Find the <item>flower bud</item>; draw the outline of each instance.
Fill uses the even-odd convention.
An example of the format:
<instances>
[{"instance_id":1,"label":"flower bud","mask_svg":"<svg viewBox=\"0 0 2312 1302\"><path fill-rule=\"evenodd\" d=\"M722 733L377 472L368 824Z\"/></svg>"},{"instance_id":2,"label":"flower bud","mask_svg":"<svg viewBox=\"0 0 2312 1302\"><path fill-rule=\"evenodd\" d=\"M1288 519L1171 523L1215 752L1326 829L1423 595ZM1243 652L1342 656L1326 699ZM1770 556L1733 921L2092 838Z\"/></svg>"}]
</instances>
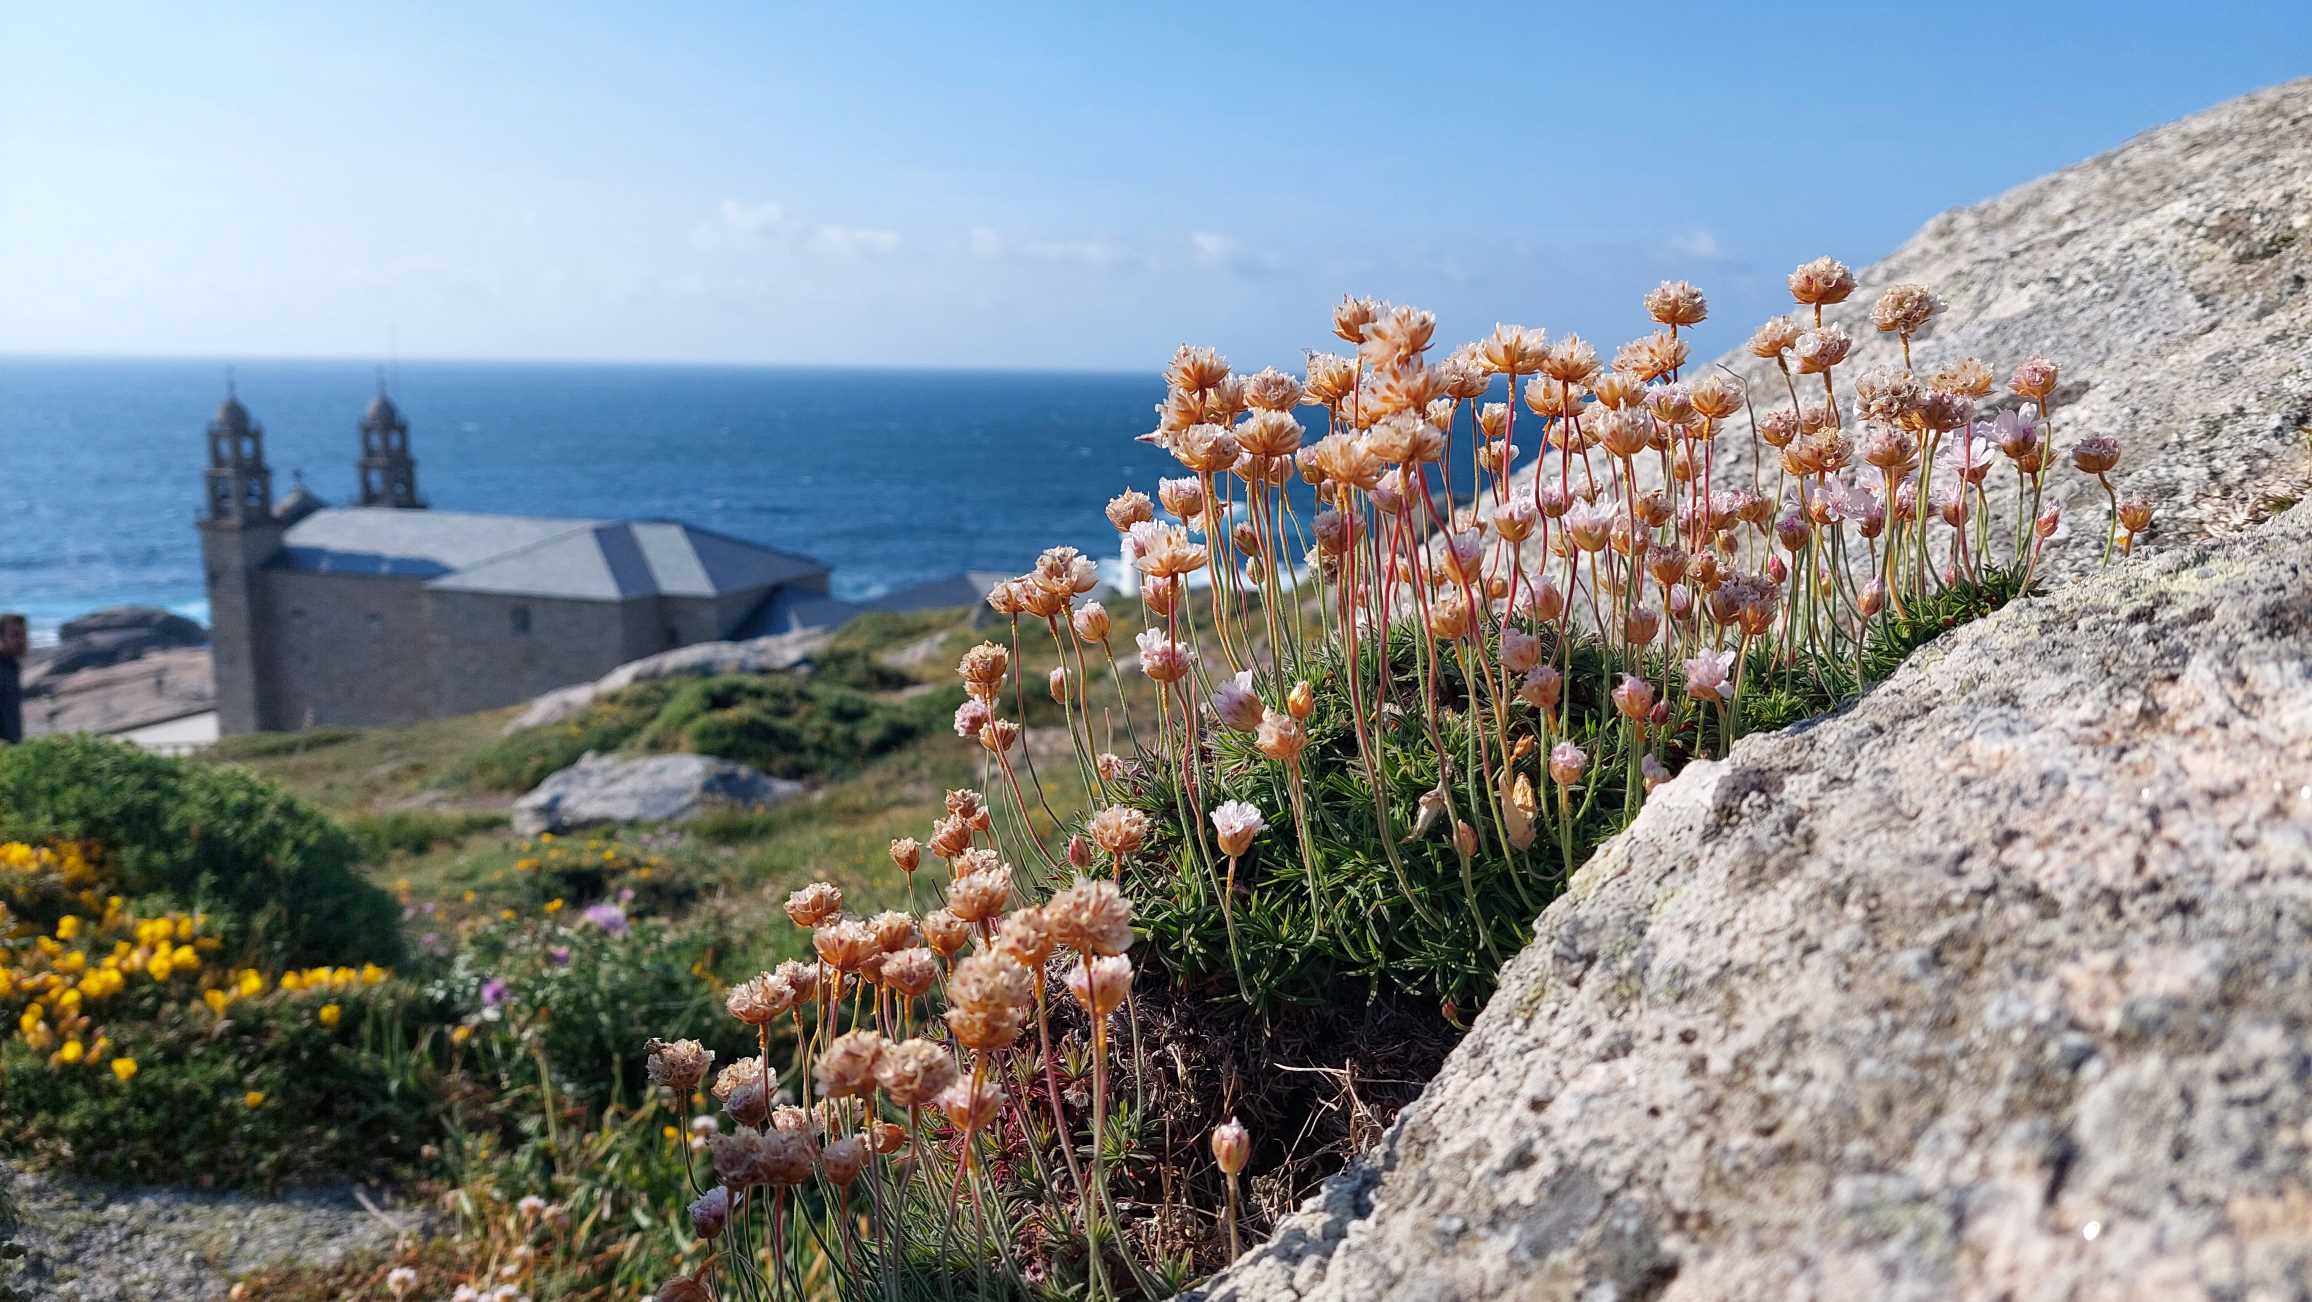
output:
<instances>
[{"instance_id":1,"label":"flower bud","mask_svg":"<svg viewBox=\"0 0 2312 1302\"><path fill-rule=\"evenodd\" d=\"M1562 678L1554 666L1544 664L1536 667L1525 675L1518 689L1519 697L1539 710L1546 712L1555 709L1560 697Z\"/></svg>"},{"instance_id":2,"label":"flower bud","mask_svg":"<svg viewBox=\"0 0 2312 1302\"><path fill-rule=\"evenodd\" d=\"M1288 714L1294 719L1305 722L1313 712L1314 704L1313 686L1306 680L1299 680L1287 695L1286 705Z\"/></svg>"},{"instance_id":3,"label":"flower bud","mask_svg":"<svg viewBox=\"0 0 2312 1302\"><path fill-rule=\"evenodd\" d=\"M1650 682L1644 678L1633 675L1624 675L1617 687L1612 690L1611 697L1618 711L1624 716L1631 719L1642 719L1649 714L1654 698L1654 692Z\"/></svg>"},{"instance_id":4,"label":"flower bud","mask_svg":"<svg viewBox=\"0 0 2312 1302\"><path fill-rule=\"evenodd\" d=\"M1858 599L1858 609L1864 618L1876 617L1884 608L1888 597L1888 588L1883 578L1874 577L1865 587Z\"/></svg>"},{"instance_id":5,"label":"flower bud","mask_svg":"<svg viewBox=\"0 0 2312 1302\"><path fill-rule=\"evenodd\" d=\"M701 1239L713 1239L721 1233L726 1223L729 1210L729 1197L727 1189L718 1185L690 1205L689 1214L694 1233Z\"/></svg>"},{"instance_id":6,"label":"flower bud","mask_svg":"<svg viewBox=\"0 0 2312 1302\"><path fill-rule=\"evenodd\" d=\"M1071 835L1067 847L1067 857L1071 866L1080 872L1089 870L1093 866L1094 860L1092 845L1086 837L1079 833Z\"/></svg>"},{"instance_id":7,"label":"flower bud","mask_svg":"<svg viewBox=\"0 0 2312 1302\"><path fill-rule=\"evenodd\" d=\"M1584 750L1570 742L1560 742L1552 748L1548 760L1548 770L1551 778L1561 786L1572 786L1580 781L1587 767L1588 757Z\"/></svg>"},{"instance_id":8,"label":"flower bud","mask_svg":"<svg viewBox=\"0 0 2312 1302\"><path fill-rule=\"evenodd\" d=\"M1048 676L1048 687L1051 698L1055 704L1065 706L1069 699L1069 672L1064 665L1052 669Z\"/></svg>"},{"instance_id":9,"label":"flower bud","mask_svg":"<svg viewBox=\"0 0 2312 1302\"><path fill-rule=\"evenodd\" d=\"M1235 1119L1231 1119L1214 1128L1211 1137L1211 1147L1215 1161L1224 1174L1232 1178L1242 1173L1249 1163L1250 1143L1248 1131Z\"/></svg>"},{"instance_id":10,"label":"flower bud","mask_svg":"<svg viewBox=\"0 0 2312 1302\"><path fill-rule=\"evenodd\" d=\"M1457 851L1462 857L1474 856L1479 847L1478 837L1474 828L1465 820L1456 819L1454 831L1454 840Z\"/></svg>"}]
</instances>

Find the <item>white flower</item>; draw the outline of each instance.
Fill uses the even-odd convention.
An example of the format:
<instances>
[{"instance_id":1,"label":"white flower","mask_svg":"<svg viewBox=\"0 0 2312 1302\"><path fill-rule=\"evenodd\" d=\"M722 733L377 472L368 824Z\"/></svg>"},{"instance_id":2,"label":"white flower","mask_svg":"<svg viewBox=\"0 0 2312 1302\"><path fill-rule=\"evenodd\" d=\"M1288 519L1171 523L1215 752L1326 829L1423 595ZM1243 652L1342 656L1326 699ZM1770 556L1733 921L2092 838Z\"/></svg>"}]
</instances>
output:
<instances>
[{"instance_id":1,"label":"white flower","mask_svg":"<svg viewBox=\"0 0 2312 1302\"><path fill-rule=\"evenodd\" d=\"M1728 699L1730 674L1735 656L1732 650L1714 652L1705 649L1684 662L1687 678L1688 693L1698 699L1718 701Z\"/></svg>"},{"instance_id":2,"label":"white flower","mask_svg":"<svg viewBox=\"0 0 2312 1302\"><path fill-rule=\"evenodd\" d=\"M1265 819L1257 807L1245 801L1227 801L1213 809L1210 816L1223 852L1232 858L1242 855L1256 836L1266 827Z\"/></svg>"}]
</instances>

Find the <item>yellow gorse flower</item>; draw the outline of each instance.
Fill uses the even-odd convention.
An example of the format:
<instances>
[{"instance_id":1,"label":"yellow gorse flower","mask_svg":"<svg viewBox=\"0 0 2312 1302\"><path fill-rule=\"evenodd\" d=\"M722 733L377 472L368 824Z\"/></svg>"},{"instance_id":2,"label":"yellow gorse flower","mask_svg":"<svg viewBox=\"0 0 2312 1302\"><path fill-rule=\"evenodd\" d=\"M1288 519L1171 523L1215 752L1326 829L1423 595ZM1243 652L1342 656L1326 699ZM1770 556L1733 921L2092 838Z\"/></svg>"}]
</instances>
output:
<instances>
[{"instance_id":1,"label":"yellow gorse flower","mask_svg":"<svg viewBox=\"0 0 2312 1302\"><path fill-rule=\"evenodd\" d=\"M225 946L202 913L171 912L140 916L121 895L109 894L88 851L76 845L45 846L0 842L0 883L10 898L69 899L75 906L48 924L15 927L0 907L0 1014L13 1020L15 1035L56 1070L103 1064L124 1084L140 1071L135 1056L115 1053L111 1037L93 1023L101 1008L134 984L143 992L136 1008L145 1009L151 1000L200 1006L221 1018L238 1002L260 998L273 988L285 993L353 991L382 986L393 974L377 964L318 966L271 976L258 969L213 967ZM315 1012L324 1026L340 1025L345 1006L333 1000ZM263 1102L263 1091L250 1091L243 1101L252 1108Z\"/></svg>"}]
</instances>

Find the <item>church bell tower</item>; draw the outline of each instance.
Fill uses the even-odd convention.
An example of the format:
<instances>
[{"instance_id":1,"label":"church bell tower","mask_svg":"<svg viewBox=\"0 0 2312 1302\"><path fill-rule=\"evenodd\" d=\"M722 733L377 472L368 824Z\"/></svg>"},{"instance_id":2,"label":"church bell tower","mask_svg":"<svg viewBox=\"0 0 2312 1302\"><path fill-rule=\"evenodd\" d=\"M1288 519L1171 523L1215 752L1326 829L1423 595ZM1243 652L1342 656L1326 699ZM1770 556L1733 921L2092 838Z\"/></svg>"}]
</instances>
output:
<instances>
[{"instance_id":1,"label":"church bell tower","mask_svg":"<svg viewBox=\"0 0 2312 1302\"><path fill-rule=\"evenodd\" d=\"M418 497L415 480L416 466L409 447L409 424L385 392L381 377L379 391L368 406L359 425L362 453L358 465L360 506L403 509L421 509L426 504Z\"/></svg>"},{"instance_id":2,"label":"church bell tower","mask_svg":"<svg viewBox=\"0 0 2312 1302\"><path fill-rule=\"evenodd\" d=\"M285 529L272 510L270 472L263 452L263 432L229 388L227 396L207 428L209 463L205 473L206 500L200 524L211 627L213 664L220 733L236 735L278 725L265 718L262 669L266 605L263 569L280 550Z\"/></svg>"}]
</instances>

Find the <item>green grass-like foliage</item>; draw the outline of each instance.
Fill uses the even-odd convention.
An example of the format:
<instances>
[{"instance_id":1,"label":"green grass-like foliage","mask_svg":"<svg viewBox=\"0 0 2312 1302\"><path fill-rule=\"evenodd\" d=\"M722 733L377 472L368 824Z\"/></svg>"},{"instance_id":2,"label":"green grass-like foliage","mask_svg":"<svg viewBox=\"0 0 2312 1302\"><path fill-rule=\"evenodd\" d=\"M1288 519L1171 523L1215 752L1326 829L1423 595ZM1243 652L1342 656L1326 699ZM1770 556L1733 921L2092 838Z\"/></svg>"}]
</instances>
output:
<instances>
[{"instance_id":1,"label":"green grass-like foliage","mask_svg":"<svg viewBox=\"0 0 2312 1302\"><path fill-rule=\"evenodd\" d=\"M169 901L211 913L220 937L257 955L287 964L394 962L402 952L393 900L353 872L362 848L343 827L295 797L242 771L151 755L126 744L73 736L40 738L0 750L0 841L81 842L97 847L121 893L140 899Z\"/></svg>"},{"instance_id":2,"label":"green grass-like foliage","mask_svg":"<svg viewBox=\"0 0 2312 1302\"><path fill-rule=\"evenodd\" d=\"M744 762L780 778L805 779L839 776L945 725L960 699L959 689L943 687L896 699L820 678L781 675L730 675L639 683L595 701L580 716L566 723L530 729L496 741L466 761L459 776L466 786L497 790L525 790L592 751L694 752Z\"/></svg>"},{"instance_id":3,"label":"green grass-like foliage","mask_svg":"<svg viewBox=\"0 0 2312 1302\"><path fill-rule=\"evenodd\" d=\"M1428 708L1419 641L1410 626L1398 626L1388 642L1392 709L1365 706L1383 740L1379 788L1403 877L1383 847L1372 782L1359 755L1338 651L1330 650L1310 678L1317 700L1302 761L1316 886L1301 856L1285 768L1261 756L1247 733L1208 732L1210 794L1186 800L1178 767L1145 754L1129 802L1152 816L1156 842L1130 862L1126 885L1150 940L1142 952L1191 986L1242 993L1256 1007L1339 1002L1384 988L1472 1009L1491 993L1503 963L1529 940L1537 913L1565 889L1564 853L1557 833L1557 789L1544 771L1544 747L1517 760L1540 806L1540 833L1525 850L1511 846L1495 797L1470 775L1501 769L1497 752L1480 765L1479 745L1491 743L1489 720L1473 719L1460 666L1440 659L1433 718L1450 770L1442 775L1421 716ZM1753 648L1736 735L1776 729L1835 709L1893 671L1909 653L1941 633L1997 608L2016 594L2013 579L1947 588L1908 612L1879 621L1859 663L1800 656L1794 668L1776 671L1766 648ZM1615 717L1609 694L1620 673L1592 641L1575 639L1564 689L1566 735L1590 755L1584 781L1568 791L1575 865L1627 824L1638 803L1629 792L1629 734ZM1204 873L1188 838L1199 835L1218 876L1228 873L1209 828L1185 822L1225 800L1245 800L1263 811L1269 825L1236 867L1235 958L1218 901L1223 883ZM1680 694L1649 746L1674 770L1696 754L1724 754L1721 720ZM1465 861L1452 840L1456 816L1478 833L1478 848ZM1452 807L1421 820L1422 799L1447 785ZM1532 731L1533 712L1521 704L1513 716L1513 734ZM1362 681L1378 682L1378 665L1368 639ZM1567 664L1545 637L1545 662Z\"/></svg>"}]
</instances>

